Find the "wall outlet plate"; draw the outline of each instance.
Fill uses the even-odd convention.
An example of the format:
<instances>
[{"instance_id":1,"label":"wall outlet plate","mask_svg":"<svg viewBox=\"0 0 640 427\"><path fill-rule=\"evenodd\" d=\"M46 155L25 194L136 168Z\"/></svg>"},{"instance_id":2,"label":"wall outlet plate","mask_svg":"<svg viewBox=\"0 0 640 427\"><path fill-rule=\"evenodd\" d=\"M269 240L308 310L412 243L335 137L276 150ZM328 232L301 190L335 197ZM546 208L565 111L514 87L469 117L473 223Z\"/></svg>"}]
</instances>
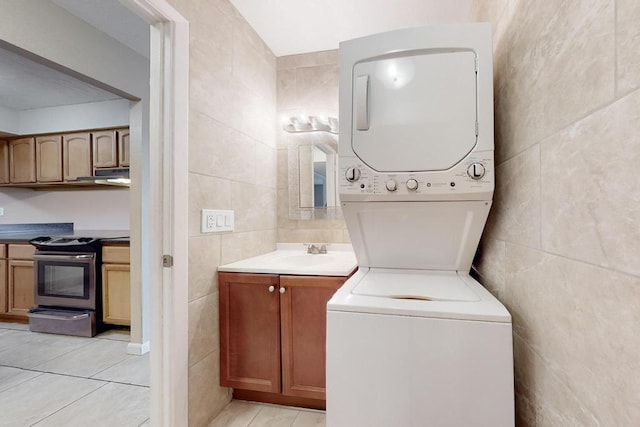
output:
<instances>
[{"instance_id":1,"label":"wall outlet plate","mask_svg":"<svg viewBox=\"0 0 640 427\"><path fill-rule=\"evenodd\" d=\"M234 210L217 210L203 209L201 212L201 232L204 233L228 232L234 230Z\"/></svg>"}]
</instances>

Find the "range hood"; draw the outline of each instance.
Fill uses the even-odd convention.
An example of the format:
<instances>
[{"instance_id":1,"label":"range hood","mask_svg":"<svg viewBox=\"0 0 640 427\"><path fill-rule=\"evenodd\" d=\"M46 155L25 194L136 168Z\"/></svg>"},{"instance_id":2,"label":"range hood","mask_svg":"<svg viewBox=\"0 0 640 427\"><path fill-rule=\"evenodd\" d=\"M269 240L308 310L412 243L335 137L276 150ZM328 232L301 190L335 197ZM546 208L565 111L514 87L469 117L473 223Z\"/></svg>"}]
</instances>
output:
<instances>
[{"instance_id":1,"label":"range hood","mask_svg":"<svg viewBox=\"0 0 640 427\"><path fill-rule=\"evenodd\" d=\"M126 187L130 187L129 168L120 168L116 169L96 169L93 176L79 177L76 179L79 181L92 182L97 184L117 186Z\"/></svg>"}]
</instances>

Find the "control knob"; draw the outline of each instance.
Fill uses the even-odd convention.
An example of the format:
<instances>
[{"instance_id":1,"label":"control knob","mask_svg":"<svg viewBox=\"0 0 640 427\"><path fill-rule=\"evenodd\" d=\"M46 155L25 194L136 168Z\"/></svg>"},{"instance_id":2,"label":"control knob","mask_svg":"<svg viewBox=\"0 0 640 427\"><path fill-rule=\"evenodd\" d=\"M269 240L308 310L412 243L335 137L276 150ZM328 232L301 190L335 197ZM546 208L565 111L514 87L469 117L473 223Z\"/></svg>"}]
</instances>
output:
<instances>
[{"instance_id":1,"label":"control knob","mask_svg":"<svg viewBox=\"0 0 640 427\"><path fill-rule=\"evenodd\" d=\"M473 180L478 180L484 177L485 173L485 168L483 164L481 163L476 162L476 163L471 164L468 168L467 172L470 178L475 179Z\"/></svg>"},{"instance_id":2,"label":"control knob","mask_svg":"<svg viewBox=\"0 0 640 427\"><path fill-rule=\"evenodd\" d=\"M391 192L396 191L397 189L397 184L395 180L391 179L387 181L385 185L387 190Z\"/></svg>"},{"instance_id":3,"label":"control knob","mask_svg":"<svg viewBox=\"0 0 640 427\"><path fill-rule=\"evenodd\" d=\"M348 182L353 182L357 181L360 177L361 173L359 169L355 167L350 167L346 169L345 173L345 177Z\"/></svg>"},{"instance_id":4,"label":"control knob","mask_svg":"<svg viewBox=\"0 0 640 427\"><path fill-rule=\"evenodd\" d=\"M412 190L416 190L418 187L418 181L415 179L408 179L406 183L407 189Z\"/></svg>"}]
</instances>

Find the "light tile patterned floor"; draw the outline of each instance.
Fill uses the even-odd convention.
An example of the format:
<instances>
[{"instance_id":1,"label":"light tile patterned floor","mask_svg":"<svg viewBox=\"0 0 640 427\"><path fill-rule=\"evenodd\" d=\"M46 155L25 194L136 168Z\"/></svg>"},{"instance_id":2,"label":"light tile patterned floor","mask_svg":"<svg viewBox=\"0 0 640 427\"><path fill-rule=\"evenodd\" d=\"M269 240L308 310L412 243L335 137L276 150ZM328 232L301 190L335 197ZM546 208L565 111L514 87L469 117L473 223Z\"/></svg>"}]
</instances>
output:
<instances>
[{"instance_id":1,"label":"light tile patterned floor","mask_svg":"<svg viewBox=\"0 0 640 427\"><path fill-rule=\"evenodd\" d=\"M147 424L149 416L149 356L133 356L125 353L129 336L128 332L120 330L111 330L92 338L75 337L29 332L26 324L0 322L0 426L13 427L35 426L40 427L73 426L110 427L136 427Z\"/></svg>"},{"instance_id":2,"label":"light tile patterned floor","mask_svg":"<svg viewBox=\"0 0 640 427\"><path fill-rule=\"evenodd\" d=\"M325 427L325 412L315 410L280 406L233 400L210 424L209 427L302 427Z\"/></svg>"}]
</instances>

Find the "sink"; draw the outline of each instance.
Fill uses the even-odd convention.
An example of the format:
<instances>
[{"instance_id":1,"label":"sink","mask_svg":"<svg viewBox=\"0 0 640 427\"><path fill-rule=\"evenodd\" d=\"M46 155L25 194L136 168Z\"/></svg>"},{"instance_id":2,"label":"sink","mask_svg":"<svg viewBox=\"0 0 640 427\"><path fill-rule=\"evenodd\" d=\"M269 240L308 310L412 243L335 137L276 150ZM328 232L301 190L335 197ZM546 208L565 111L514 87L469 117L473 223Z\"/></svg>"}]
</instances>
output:
<instances>
[{"instance_id":1,"label":"sink","mask_svg":"<svg viewBox=\"0 0 640 427\"><path fill-rule=\"evenodd\" d=\"M297 267L314 267L323 265L335 262L338 259L334 256L326 254L300 254L296 255L290 255L279 257L274 260L275 263L280 263L286 266Z\"/></svg>"}]
</instances>

